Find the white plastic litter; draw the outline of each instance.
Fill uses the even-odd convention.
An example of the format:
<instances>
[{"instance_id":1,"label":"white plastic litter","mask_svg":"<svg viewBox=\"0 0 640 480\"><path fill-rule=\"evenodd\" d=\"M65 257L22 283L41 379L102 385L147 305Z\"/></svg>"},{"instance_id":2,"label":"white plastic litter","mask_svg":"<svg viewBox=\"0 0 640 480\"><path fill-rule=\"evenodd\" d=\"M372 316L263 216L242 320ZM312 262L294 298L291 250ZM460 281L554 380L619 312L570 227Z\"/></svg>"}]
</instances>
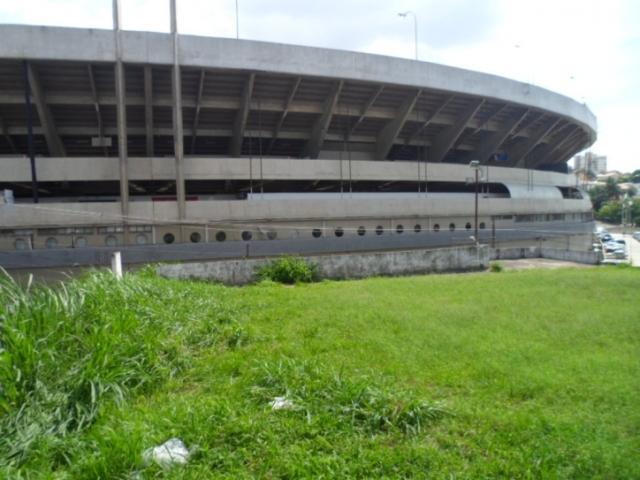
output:
<instances>
[{"instance_id":1,"label":"white plastic litter","mask_svg":"<svg viewBox=\"0 0 640 480\"><path fill-rule=\"evenodd\" d=\"M143 459L145 464L149 465L154 462L163 468L169 468L176 464L186 464L190 455L189 451L181 440L177 438L172 438L159 446L153 447L148 449L143 452Z\"/></svg>"},{"instance_id":2,"label":"white plastic litter","mask_svg":"<svg viewBox=\"0 0 640 480\"><path fill-rule=\"evenodd\" d=\"M273 410L290 410L296 408L293 402L285 397L275 397L273 401L270 404Z\"/></svg>"}]
</instances>

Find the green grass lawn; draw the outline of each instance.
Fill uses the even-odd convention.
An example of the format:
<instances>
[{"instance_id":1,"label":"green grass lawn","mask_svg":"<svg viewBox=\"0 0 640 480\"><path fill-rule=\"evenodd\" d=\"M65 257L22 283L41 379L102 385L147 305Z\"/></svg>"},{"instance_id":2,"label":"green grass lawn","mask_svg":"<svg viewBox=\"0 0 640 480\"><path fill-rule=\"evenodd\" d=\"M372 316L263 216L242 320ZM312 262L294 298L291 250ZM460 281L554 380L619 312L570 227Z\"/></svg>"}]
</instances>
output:
<instances>
[{"instance_id":1,"label":"green grass lawn","mask_svg":"<svg viewBox=\"0 0 640 480\"><path fill-rule=\"evenodd\" d=\"M604 268L539 270L325 282L289 287L268 282L241 288L157 278L147 271L116 281L108 274L95 274L68 284L64 290L22 289L5 281L0 288L0 385L0 476L13 478L409 478L640 478L640 269ZM142 464L141 451L175 436L195 450L188 464L168 471ZM270 400L284 395L295 404L292 410L271 410Z\"/></svg>"}]
</instances>

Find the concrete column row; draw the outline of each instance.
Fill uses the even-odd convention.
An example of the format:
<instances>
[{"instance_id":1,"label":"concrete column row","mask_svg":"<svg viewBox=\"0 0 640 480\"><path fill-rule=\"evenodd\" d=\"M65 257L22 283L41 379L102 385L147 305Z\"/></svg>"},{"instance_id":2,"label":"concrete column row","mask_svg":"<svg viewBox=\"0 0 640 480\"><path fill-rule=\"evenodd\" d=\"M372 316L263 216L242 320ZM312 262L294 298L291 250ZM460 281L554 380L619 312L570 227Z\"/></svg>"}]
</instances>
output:
<instances>
[{"instance_id":1,"label":"concrete column row","mask_svg":"<svg viewBox=\"0 0 640 480\"><path fill-rule=\"evenodd\" d=\"M129 215L128 147L127 142L126 95L121 32L121 7L120 0L113 0L113 23L116 51L115 77L117 110L117 121L120 185L121 211L123 218L125 224ZM171 32L173 39L173 63L172 82L173 104L173 129L176 172L176 183L178 219L183 221L186 217L184 166L184 147L182 109L181 74L179 59L179 39L177 29L177 21L176 0L170 0L170 14ZM145 97L151 97L151 81L150 68L145 68ZM152 114L149 110L150 102L146 101L147 130L150 130L148 124ZM147 134L147 150L153 150L152 140Z\"/></svg>"}]
</instances>

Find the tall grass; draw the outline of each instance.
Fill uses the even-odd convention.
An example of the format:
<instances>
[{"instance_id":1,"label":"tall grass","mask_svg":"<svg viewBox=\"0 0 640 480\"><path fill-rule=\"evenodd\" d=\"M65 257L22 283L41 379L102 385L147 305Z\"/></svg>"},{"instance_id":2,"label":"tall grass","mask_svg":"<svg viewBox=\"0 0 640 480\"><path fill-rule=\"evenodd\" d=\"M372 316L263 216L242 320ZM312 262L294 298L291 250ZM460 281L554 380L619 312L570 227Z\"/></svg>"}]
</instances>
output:
<instances>
[{"instance_id":1,"label":"tall grass","mask_svg":"<svg viewBox=\"0 0 640 480\"><path fill-rule=\"evenodd\" d=\"M244 336L232 313L216 307L215 302L209 302L209 308L196 310L184 308L186 301L178 293L138 276L126 275L120 282L109 272L91 274L80 280L50 288L30 284L23 288L3 272L0 276L0 459L0 465L19 465L27 461L34 452L64 463L68 460L64 439L71 434L81 432L93 423L105 401L119 403L132 394L152 387L180 370L188 359L184 346L193 346L205 338L207 347L222 337L230 345L236 345ZM176 312L182 321L176 322Z\"/></svg>"}]
</instances>

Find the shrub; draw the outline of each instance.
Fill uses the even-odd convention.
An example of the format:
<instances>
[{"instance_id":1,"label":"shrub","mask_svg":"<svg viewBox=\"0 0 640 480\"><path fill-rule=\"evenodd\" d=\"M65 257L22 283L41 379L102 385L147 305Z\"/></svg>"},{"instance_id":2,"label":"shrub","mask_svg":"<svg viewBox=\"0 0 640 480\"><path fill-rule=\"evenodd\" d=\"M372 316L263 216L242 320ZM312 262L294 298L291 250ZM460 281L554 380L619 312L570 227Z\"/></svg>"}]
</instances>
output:
<instances>
[{"instance_id":1,"label":"shrub","mask_svg":"<svg viewBox=\"0 0 640 480\"><path fill-rule=\"evenodd\" d=\"M490 267L490 271L493 272L498 273L503 271L504 269L503 265L502 264L498 262L493 262Z\"/></svg>"},{"instance_id":2,"label":"shrub","mask_svg":"<svg viewBox=\"0 0 640 480\"><path fill-rule=\"evenodd\" d=\"M318 266L303 259L289 256L285 256L264 265L257 270L257 277L261 280L270 280L276 282L287 284L292 284L300 282L306 283L313 282L318 280Z\"/></svg>"}]
</instances>

